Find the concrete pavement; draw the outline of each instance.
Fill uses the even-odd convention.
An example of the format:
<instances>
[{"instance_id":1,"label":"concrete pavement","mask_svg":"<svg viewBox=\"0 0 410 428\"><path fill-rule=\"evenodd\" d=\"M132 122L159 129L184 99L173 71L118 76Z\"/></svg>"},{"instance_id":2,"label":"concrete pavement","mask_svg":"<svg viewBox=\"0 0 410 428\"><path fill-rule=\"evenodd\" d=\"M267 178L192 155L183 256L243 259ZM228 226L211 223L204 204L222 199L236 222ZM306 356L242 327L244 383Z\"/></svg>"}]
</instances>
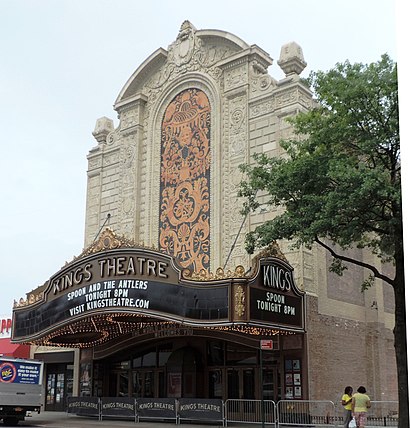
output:
<instances>
[{"instance_id":1,"label":"concrete pavement","mask_svg":"<svg viewBox=\"0 0 410 428\"><path fill-rule=\"evenodd\" d=\"M180 425L173 423L157 421L144 421L136 424L131 420L105 419L101 421L95 418L78 416L65 413L66 412L49 412L45 411L38 414L34 413L23 422L20 422L18 426L25 427L29 427L64 428L99 428L106 427L117 428L124 427L131 428L135 427L140 428L175 428L179 426L182 428L216 428L224 426L220 423L210 424L194 424L186 423L182 421ZM233 427L235 426L230 424L229 426Z\"/></svg>"},{"instance_id":2,"label":"concrete pavement","mask_svg":"<svg viewBox=\"0 0 410 428\"><path fill-rule=\"evenodd\" d=\"M100 421L95 418L70 415L64 412L47 412L45 411L39 414L32 414L32 416L27 418L24 422L20 422L18 426L24 427L41 428L101 428L105 427L116 428L220 428L224 426L220 423L210 423L206 424L188 423L181 421L181 425L177 425L173 422L163 422L155 420L136 423L130 420L106 419ZM253 424L229 423L228 428L248 428L261 427L260 423ZM377 428L382 425L374 426L370 424L367 428ZM274 427L274 425L265 424L265 428ZM295 426L281 426L284 428L295 428ZM297 428L307 428L301 425L297 425ZM328 426L333 428L333 424Z\"/></svg>"}]
</instances>

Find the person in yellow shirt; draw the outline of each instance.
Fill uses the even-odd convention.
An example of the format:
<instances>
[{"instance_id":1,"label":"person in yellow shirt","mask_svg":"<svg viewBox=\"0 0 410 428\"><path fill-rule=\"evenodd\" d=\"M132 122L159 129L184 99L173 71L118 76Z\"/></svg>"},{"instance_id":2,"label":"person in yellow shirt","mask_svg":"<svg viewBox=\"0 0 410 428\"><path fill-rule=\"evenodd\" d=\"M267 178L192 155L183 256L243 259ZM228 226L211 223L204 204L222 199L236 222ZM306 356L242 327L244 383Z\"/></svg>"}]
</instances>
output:
<instances>
[{"instance_id":1,"label":"person in yellow shirt","mask_svg":"<svg viewBox=\"0 0 410 428\"><path fill-rule=\"evenodd\" d=\"M352 397L352 413L355 418L357 427L360 428L364 428L367 421L367 411L371 406L370 397L366 394L366 390L364 386L360 386L357 391Z\"/></svg>"},{"instance_id":2,"label":"person in yellow shirt","mask_svg":"<svg viewBox=\"0 0 410 428\"><path fill-rule=\"evenodd\" d=\"M353 389L351 386L347 386L344 391L341 402L345 409L344 416L343 428L348 428L349 424L352 419L352 397Z\"/></svg>"}]
</instances>

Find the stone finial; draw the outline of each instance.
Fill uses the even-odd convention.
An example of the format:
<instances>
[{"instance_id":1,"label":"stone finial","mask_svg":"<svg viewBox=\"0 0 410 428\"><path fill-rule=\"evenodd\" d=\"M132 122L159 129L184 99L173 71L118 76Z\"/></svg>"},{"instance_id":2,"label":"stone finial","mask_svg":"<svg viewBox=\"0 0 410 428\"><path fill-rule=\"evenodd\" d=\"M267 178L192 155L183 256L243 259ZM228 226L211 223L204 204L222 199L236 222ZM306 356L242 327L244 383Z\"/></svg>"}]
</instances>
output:
<instances>
[{"instance_id":1,"label":"stone finial","mask_svg":"<svg viewBox=\"0 0 410 428\"><path fill-rule=\"evenodd\" d=\"M102 143L106 142L106 138L109 133L114 130L113 120L106 117L102 117L102 118L97 119L95 128L92 134L97 141L98 143Z\"/></svg>"},{"instance_id":2,"label":"stone finial","mask_svg":"<svg viewBox=\"0 0 410 428\"><path fill-rule=\"evenodd\" d=\"M294 42L290 42L282 46L279 59L277 62L281 69L282 69L286 76L293 74L299 75L303 71L307 64L304 60L302 48L298 44Z\"/></svg>"},{"instance_id":3,"label":"stone finial","mask_svg":"<svg viewBox=\"0 0 410 428\"><path fill-rule=\"evenodd\" d=\"M185 20L181 25L180 30L178 36L178 38L184 38L187 33L194 32L196 31L196 29L189 20Z\"/></svg>"}]
</instances>

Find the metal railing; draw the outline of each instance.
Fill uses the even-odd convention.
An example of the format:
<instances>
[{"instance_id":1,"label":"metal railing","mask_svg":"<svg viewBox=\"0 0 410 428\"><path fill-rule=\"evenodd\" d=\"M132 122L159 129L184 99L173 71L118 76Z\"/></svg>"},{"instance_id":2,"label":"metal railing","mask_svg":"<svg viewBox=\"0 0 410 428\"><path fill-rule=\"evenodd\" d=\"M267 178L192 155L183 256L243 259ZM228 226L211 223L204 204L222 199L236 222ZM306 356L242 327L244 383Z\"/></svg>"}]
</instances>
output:
<instances>
[{"instance_id":1,"label":"metal railing","mask_svg":"<svg viewBox=\"0 0 410 428\"><path fill-rule=\"evenodd\" d=\"M263 401L264 413L264 421L266 425L277 425L279 428L283 426L316 427L332 427L336 428L342 426L344 417L343 406L336 404L331 401L311 400L282 400L276 403L272 401ZM230 423L253 424L262 424L262 404L260 400L228 399L225 403L225 423L226 427ZM372 401L372 407L369 409L367 419L367 428L380 427L398 427L398 401Z\"/></svg>"},{"instance_id":2,"label":"metal railing","mask_svg":"<svg viewBox=\"0 0 410 428\"><path fill-rule=\"evenodd\" d=\"M398 401L371 401L371 408L368 409L367 416L367 421L366 428L379 427L398 427ZM343 420L343 406L339 405L340 406L336 406L337 410L336 415L338 422ZM338 423L342 426L342 422Z\"/></svg>"},{"instance_id":3,"label":"metal railing","mask_svg":"<svg viewBox=\"0 0 410 428\"><path fill-rule=\"evenodd\" d=\"M289 426L295 425L312 426L336 426L335 409L335 404L331 401L309 400L282 400L277 403L277 420L278 426L284 425Z\"/></svg>"},{"instance_id":4,"label":"metal railing","mask_svg":"<svg viewBox=\"0 0 410 428\"><path fill-rule=\"evenodd\" d=\"M265 401L257 400L229 399L225 401L225 424L230 423L241 423L260 424L262 421L262 408L263 406L264 423L267 425L276 425L276 404L270 400L263 400Z\"/></svg>"},{"instance_id":5,"label":"metal railing","mask_svg":"<svg viewBox=\"0 0 410 428\"><path fill-rule=\"evenodd\" d=\"M368 418L367 426L381 426L398 427L398 401L371 401L371 407L368 411L367 420Z\"/></svg>"},{"instance_id":6,"label":"metal railing","mask_svg":"<svg viewBox=\"0 0 410 428\"><path fill-rule=\"evenodd\" d=\"M230 399L225 401L213 399L168 399L162 398L142 399L110 397L69 397L67 412L83 416L96 416L100 421L104 418L124 418L132 420L137 423L142 419L157 420L174 420L177 425L183 420L212 421L218 421L225 426L229 424L258 424L263 426L290 427L294 426L305 427L328 427L337 428L343 425L344 410L340 403L335 404L331 401L309 400L281 400L276 403L270 400ZM385 427L398 427L398 401L371 401L372 406L368 411L366 428Z\"/></svg>"}]
</instances>

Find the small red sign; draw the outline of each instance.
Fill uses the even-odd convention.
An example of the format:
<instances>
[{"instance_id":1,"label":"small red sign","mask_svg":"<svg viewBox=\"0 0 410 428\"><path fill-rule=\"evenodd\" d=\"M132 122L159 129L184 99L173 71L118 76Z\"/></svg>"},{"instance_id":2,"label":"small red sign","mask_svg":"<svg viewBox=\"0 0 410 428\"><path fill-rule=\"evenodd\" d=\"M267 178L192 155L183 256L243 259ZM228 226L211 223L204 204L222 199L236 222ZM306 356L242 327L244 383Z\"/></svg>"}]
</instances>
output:
<instances>
[{"instance_id":1,"label":"small red sign","mask_svg":"<svg viewBox=\"0 0 410 428\"><path fill-rule=\"evenodd\" d=\"M273 340L260 340L260 349L263 350L273 350Z\"/></svg>"}]
</instances>

